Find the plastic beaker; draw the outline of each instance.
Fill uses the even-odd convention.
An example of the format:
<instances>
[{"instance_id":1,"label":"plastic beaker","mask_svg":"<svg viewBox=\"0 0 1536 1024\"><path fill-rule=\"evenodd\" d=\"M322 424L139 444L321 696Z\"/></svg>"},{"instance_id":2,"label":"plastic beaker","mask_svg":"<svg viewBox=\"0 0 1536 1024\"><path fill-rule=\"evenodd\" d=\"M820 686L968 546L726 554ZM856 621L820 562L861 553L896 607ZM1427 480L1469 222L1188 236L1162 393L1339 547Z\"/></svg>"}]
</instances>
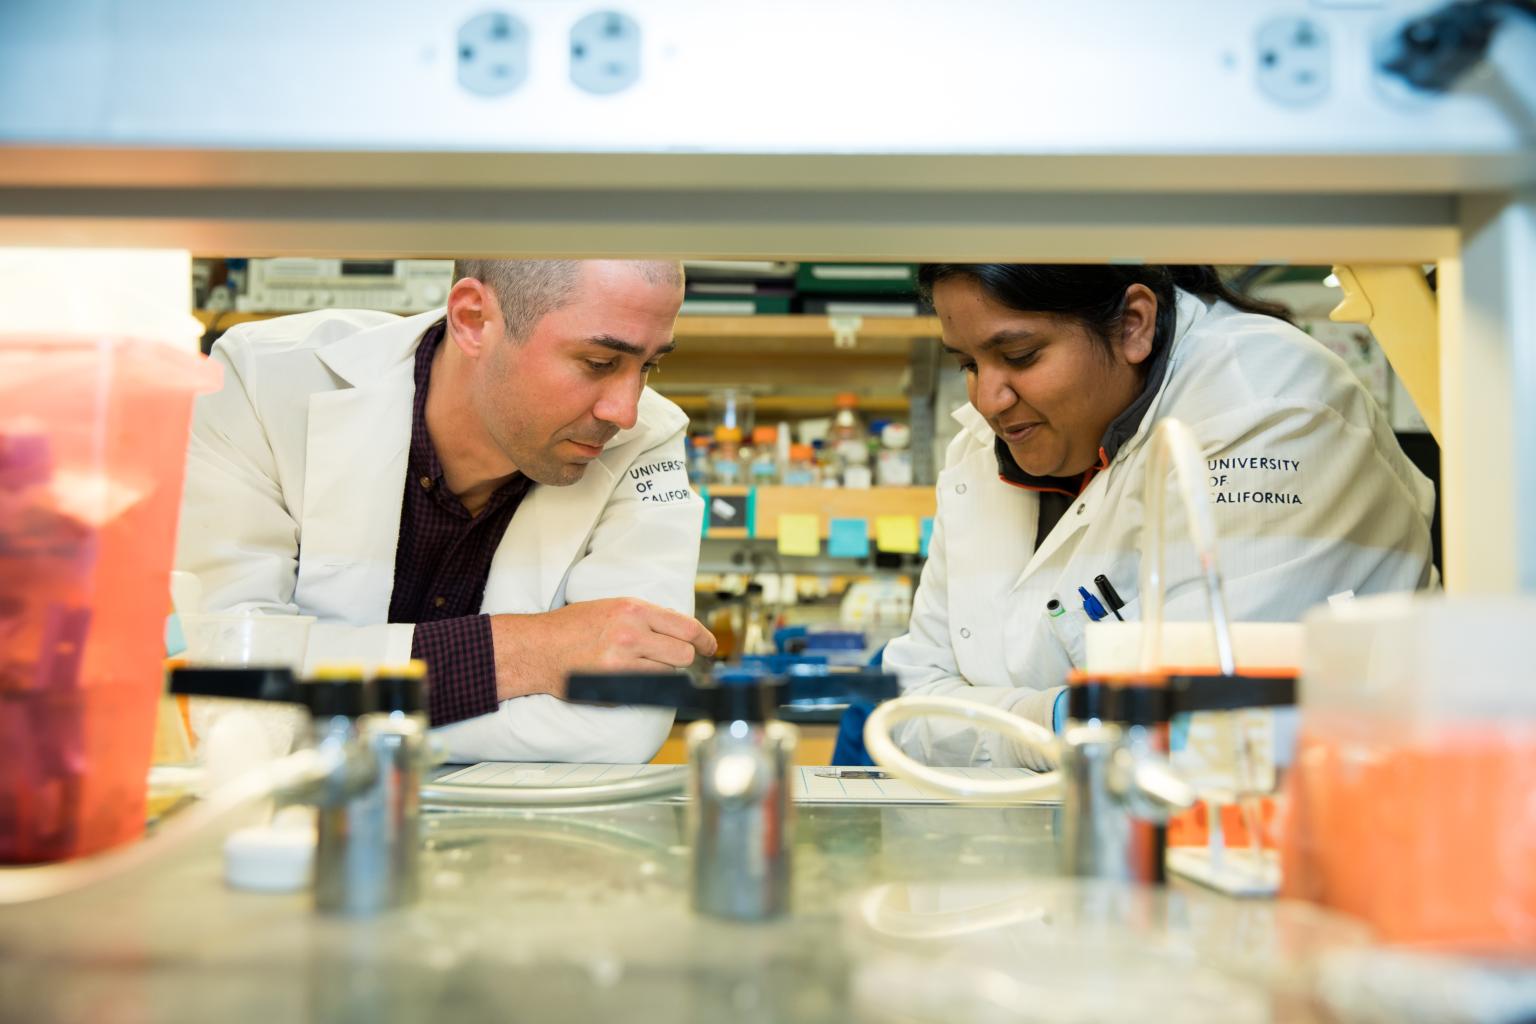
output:
<instances>
[{"instance_id":1,"label":"plastic beaker","mask_svg":"<svg viewBox=\"0 0 1536 1024\"><path fill-rule=\"evenodd\" d=\"M130 840L142 833L157 705L163 685L164 624L193 397L218 388L220 369L200 355L157 342L105 337L0 333L0 751L0 862L29 863L78 857Z\"/></svg>"},{"instance_id":2,"label":"plastic beaker","mask_svg":"<svg viewBox=\"0 0 1536 1024\"><path fill-rule=\"evenodd\" d=\"M192 613L179 616L187 645L183 660L190 666L241 666L290 668L296 673L302 671L310 626L317 620L313 616L222 613ZM220 718L235 711L256 720L267 741L267 756L278 757L290 752L308 716L301 709L287 705L204 697L188 698L188 721L194 742L199 748Z\"/></svg>"}]
</instances>

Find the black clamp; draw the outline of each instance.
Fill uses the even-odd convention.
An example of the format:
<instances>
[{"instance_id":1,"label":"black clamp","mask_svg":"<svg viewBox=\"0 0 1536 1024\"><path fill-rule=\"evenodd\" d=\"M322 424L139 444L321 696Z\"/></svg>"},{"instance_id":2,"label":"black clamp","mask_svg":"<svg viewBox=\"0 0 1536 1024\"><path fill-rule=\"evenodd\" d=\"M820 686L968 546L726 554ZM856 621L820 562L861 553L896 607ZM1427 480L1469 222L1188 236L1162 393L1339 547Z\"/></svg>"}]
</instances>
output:
<instances>
[{"instance_id":1,"label":"black clamp","mask_svg":"<svg viewBox=\"0 0 1536 1024\"><path fill-rule=\"evenodd\" d=\"M298 680L290 669L275 667L177 667L171 673L168 690L171 694L212 697L294 704L306 707L314 718L347 717L355 718L379 710L380 704L374 681L356 677L342 677L303 681Z\"/></svg>"},{"instance_id":2,"label":"black clamp","mask_svg":"<svg viewBox=\"0 0 1536 1024\"><path fill-rule=\"evenodd\" d=\"M736 672L724 673L712 681L701 683L686 673L672 673L580 673L569 676L566 700L576 702L654 706L690 711L717 723L736 721L759 723L775 719L780 708L797 708L864 701L877 702L898 696L896 676L875 672L834 672L813 676L744 675Z\"/></svg>"},{"instance_id":3,"label":"black clamp","mask_svg":"<svg viewBox=\"0 0 1536 1024\"><path fill-rule=\"evenodd\" d=\"M1204 675L1186 674L1164 677L1150 676L1144 681L1111 682L1092 678L1070 684L1068 691L1068 717L1076 721L1099 720L1127 725L1158 726L1180 713L1238 710L1248 708L1293 706L1297 699L1297 681L1294 675L1256 676L1238 673L1233 675Z\"/></svg>"}]
</instances>

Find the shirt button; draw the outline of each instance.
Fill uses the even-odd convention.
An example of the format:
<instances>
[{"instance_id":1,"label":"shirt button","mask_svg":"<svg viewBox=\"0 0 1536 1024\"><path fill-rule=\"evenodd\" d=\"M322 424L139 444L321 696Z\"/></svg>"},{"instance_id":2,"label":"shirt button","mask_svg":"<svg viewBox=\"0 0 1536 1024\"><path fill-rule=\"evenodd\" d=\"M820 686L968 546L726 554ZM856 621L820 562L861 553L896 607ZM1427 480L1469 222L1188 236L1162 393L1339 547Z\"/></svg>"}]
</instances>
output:
<instances>
[{"instance_id":1,"label":"shirt button","mask_svg":"<svg viewBox=\"0 0 1536 1024\"><path fill-rule=\"evenodd\" d=\"M433 480L428 476L425 475L419 478L419 482L422 488L429 491L433 486Z\"/></svg>"},{"instance_id":2,"label":"shirt button","mask_svg":"<svg viewBox=\"0 0 1536 1024\"><path fill-rule=\"evenodd\" d=\"M434 607L441 608L447 603L445 597L437 596L433 600Z\"/></svg>"},{"instance_id":3,"label":"shirt button","mask_svg":"<svg viewBox=\"0 0 1536 1024\"><path fill-rule=\"evenodd\" d=\"M1077 508L1076 513L1077 515L1081 515L1085 511L1086 505L1081 503Z\"/></svg>"},{"instance_id":4,"label":"shirt button","mask_svg":"<svg viewBox=\"0 0 1536 1024\"><path fill-rule=\"evenodd\" d=\"M960 636L964 639L970 639L971 633L968 628L962 628L959 632Z\"/></svg>"},{"instance_id":5,"label":"shirt button","mask_svg":"<svg viewBox=\"0 0 1536 1024\"><path fill-rule=\"evenodd\" d=\"M956 485L955 490L957 494L965 494L967 490L967 486L963 482Z\"/></svg>"}]
</instances>

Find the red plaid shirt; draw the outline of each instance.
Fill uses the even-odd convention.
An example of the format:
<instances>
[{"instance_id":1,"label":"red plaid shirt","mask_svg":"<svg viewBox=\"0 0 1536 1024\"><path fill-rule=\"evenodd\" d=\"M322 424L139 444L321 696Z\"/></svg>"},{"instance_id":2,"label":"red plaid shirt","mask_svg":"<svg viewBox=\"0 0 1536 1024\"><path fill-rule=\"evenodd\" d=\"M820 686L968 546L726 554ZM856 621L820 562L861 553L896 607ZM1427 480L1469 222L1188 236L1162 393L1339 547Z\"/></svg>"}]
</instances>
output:
<instances>
[{"instance_id":1,"label":"red plaid shirt","mask_svg":"<svg viewBox=\"0 0 1536 1024\"><path fill-rule=\"evenodd\" d=\"M425 407L433 356L445 335L445 322L439 321L423 335L415 358L411 440L388 622L416 624L411 655L427 662L430 676L429 711L432 725L442 725L497 710L494 654L490 618L479 611L493 556L512 517L533 483L520 474L497 490L478 515L472 515L444 485L442 469L426 428Z\"/></svg>"}]
</instances>

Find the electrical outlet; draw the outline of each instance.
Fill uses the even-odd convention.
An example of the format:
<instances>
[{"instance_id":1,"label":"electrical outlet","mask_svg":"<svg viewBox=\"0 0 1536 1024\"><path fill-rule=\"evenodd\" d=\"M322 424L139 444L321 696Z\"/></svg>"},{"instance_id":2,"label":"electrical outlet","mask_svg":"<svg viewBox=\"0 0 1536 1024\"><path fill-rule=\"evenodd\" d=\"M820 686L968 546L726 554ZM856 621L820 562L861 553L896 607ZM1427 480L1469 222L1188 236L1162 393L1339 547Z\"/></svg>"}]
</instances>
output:
<instances>
[{"instance_id":1,"label":"electrical outlet","mask_svg":"<svg viewBox=\"0 0 1536 1024\"><path fill-rule=\"evenodd\" d=\"M529 66L529 33L525 23L505 12L492 11L480 14L468 20L459 28L457 36L458 83L467 91L482 96L500 96L515 90L527 78Z\"/></svg>"},{"instance_id":2,"label":"electrical outlet","mask_svg":"<svg viewBox=\"0 0 1536 1024\"><path fill-rule=\"evenodd\" d=\"M640 76L641 34L639 24L627 15L614 11L600 11L588 15L577 22L571 30L571 80L578 87L594 94L609 94L619 92L635 83Z\"/></svg>"},{"instance_id":3,"label":"electrical outlet","mask_svg":"<svg viewBox=\"0 0 1536 1024\"><path fill-rule=\"evenodd\" d=\"M1289 106L1305 106L1321 101L1330 88L1330 48L1327 34L1319 23L1306 17L1281 17L1265 22L1257 32L1257 84L1261 92L1277 102Z\"/></svg>"}]
</instances>

